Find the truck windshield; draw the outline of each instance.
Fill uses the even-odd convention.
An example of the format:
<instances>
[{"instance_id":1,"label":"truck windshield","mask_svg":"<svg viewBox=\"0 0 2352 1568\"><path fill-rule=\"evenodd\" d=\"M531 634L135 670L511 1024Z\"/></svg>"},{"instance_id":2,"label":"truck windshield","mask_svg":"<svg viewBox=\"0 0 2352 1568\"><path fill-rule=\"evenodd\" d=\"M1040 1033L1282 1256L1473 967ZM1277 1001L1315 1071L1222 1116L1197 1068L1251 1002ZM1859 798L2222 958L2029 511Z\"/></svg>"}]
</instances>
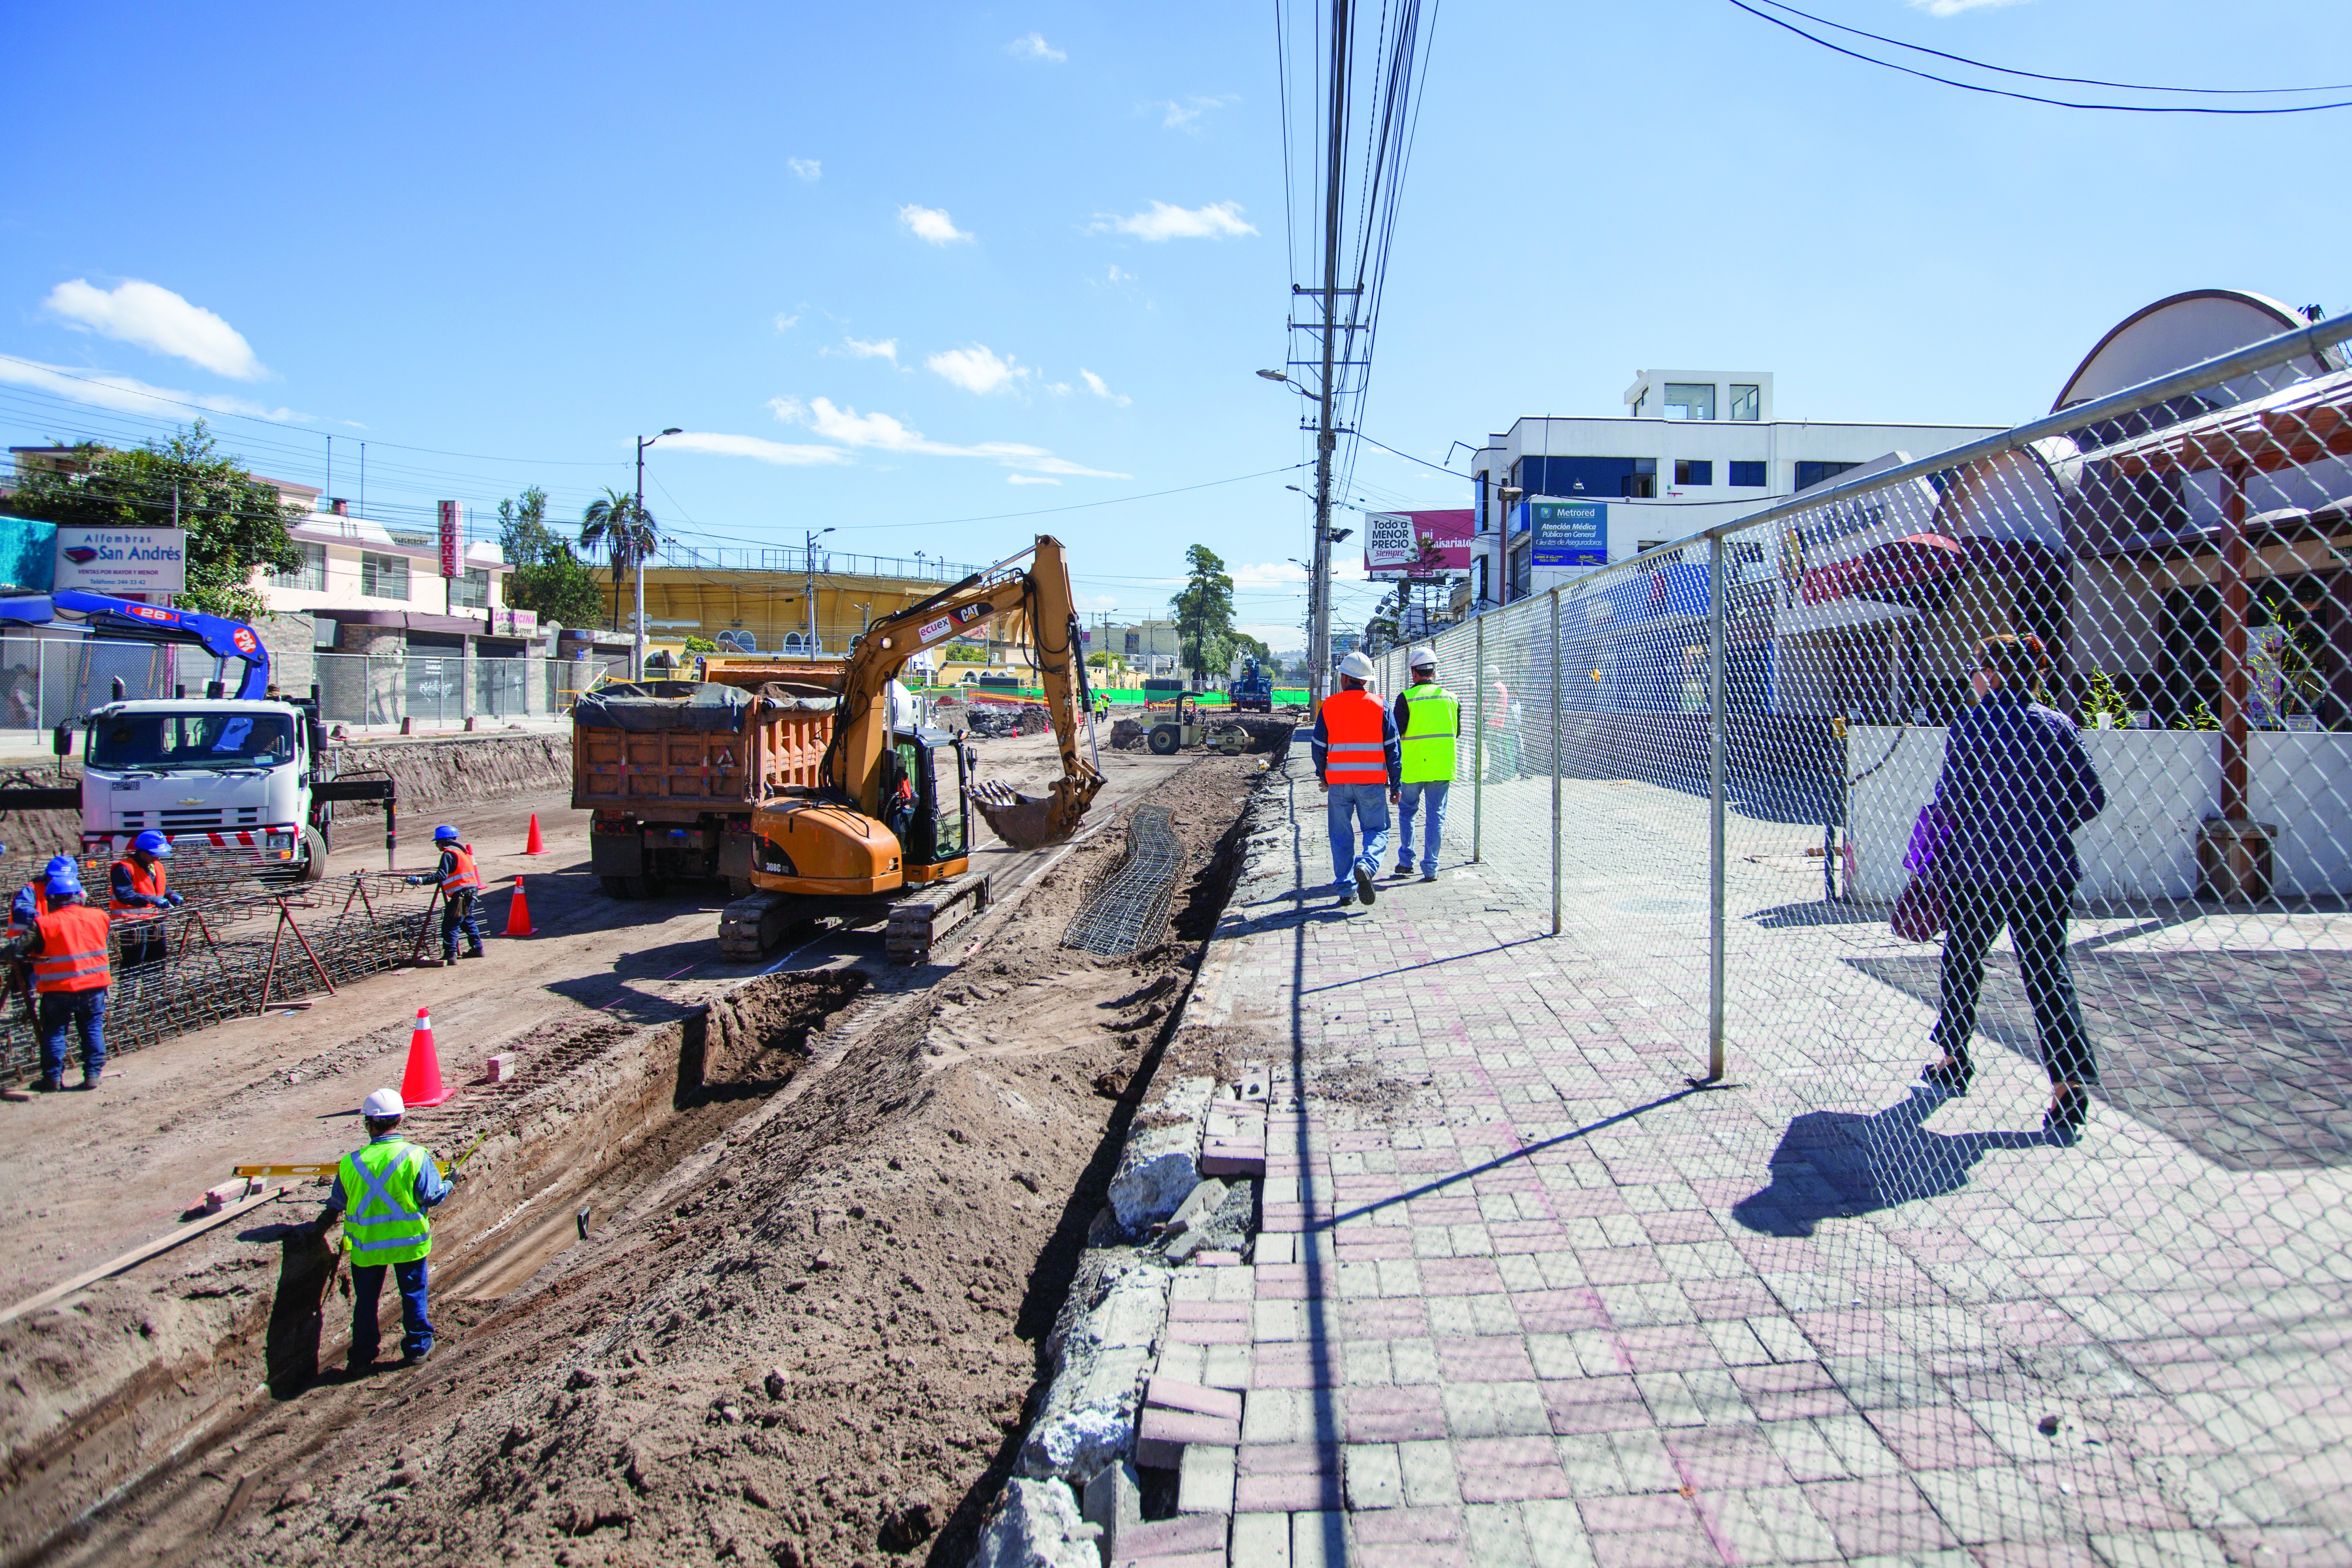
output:
<instances>
[{"instance_id":1,"label":"truck windshield","mask_svg":"<svg viewBox=\"0 0 2352 1568\"><path fill-rule=\"evenodd\" d=\"M279 714L219 713L137 713L109 717L91 725L88 764L104 769L268 766L291 761L293 742L289 720Z\"/></svg>"}]
</instances>

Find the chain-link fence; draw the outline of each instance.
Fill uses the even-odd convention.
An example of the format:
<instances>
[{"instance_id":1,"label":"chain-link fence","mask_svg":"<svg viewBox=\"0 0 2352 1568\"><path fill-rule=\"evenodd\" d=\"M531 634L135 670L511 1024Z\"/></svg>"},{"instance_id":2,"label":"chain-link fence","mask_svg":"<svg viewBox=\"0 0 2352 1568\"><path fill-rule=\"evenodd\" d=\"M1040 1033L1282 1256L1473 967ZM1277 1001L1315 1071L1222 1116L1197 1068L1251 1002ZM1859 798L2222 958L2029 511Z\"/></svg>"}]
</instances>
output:
<instances>
[{"instance_id":1,"label":"chain-link fence","mask_svg":"<svg viewBox=\"0 0 2352 1568\"><path fill-rule=\"evenodd\" d=\"M1671 1179L1729 1193L1732 1244L1789 1307L1821 1314L1832 1373L1901 1436L1904 1463L1940 1510L1995 1521L1993 1539L2132 1538L2134 1498L2156 1497L2221 1538L2340 1562L2352 1537L2352 1459L2338 1407L2352 1364L2352 396L2340 344L2352 323L2326 323L1929 459L1900 459L1453 627L1435 640L1442 679L1464 710L1447 849L1571 944L1546 973L1582 963L1696 1082L1727 1085L1778 1135L1766 1184L1730 1143L1682 1136L1656 1153ZM2146 1541L2130 1561L2190 1561L2210 1542ZM1384 655L1383 690L1408 684L1402 648Z\"/></svg>"}]
</instances>

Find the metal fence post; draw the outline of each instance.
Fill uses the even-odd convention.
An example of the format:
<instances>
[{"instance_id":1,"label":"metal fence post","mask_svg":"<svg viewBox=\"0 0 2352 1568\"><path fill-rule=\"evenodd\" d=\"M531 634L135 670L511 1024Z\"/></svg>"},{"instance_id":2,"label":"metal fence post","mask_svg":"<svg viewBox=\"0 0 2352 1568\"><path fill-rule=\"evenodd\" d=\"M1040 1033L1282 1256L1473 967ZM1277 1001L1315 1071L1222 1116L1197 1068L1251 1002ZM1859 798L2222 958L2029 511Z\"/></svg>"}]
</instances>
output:
<instances>
[{"instance_id":1,"label":"metal fence post","mask_svg":"<svg viewBox=\"0 0 2352 1568\"><path fill-rule=\"evenodd\" d=\"M1473 847L1472 863L1480 863L1483 818L1483 788L1485 743L1486 730L1485 712L1486 683L1485 673L1486 615L1480 614L1475 617L1474 679L1475 682L1474 701Z\"/></svg>"},{"instance_id":2,"label":"metal fence post","mask_svg":"<svg viewBox=\"0 0 2352 1568\"><path fill-rule=\"evenodd\" d=\"M1562 698L1561 689L1562 660L1560 633L1560 589L1555 586L1549 593L1549 653L1551 726L1550 758L1551 787L1551 934L1557 936L1562 931L1562 814L1561 771Z\"/></svg>"},{"instance_id":3,"label":"metal fence post","mask_svg":"<svg viewBox=\"0 0 2352 1568\"><path fill-rule=\"evenodd\" d=\"M1709 610L1709 770L1710 795L1708 1081L1720 1081L1726 1075L1726 755L1727 720L1726 700L1726 545L1720 534L1710 537L1708 581Z\"/></svg>"}]
</instances>

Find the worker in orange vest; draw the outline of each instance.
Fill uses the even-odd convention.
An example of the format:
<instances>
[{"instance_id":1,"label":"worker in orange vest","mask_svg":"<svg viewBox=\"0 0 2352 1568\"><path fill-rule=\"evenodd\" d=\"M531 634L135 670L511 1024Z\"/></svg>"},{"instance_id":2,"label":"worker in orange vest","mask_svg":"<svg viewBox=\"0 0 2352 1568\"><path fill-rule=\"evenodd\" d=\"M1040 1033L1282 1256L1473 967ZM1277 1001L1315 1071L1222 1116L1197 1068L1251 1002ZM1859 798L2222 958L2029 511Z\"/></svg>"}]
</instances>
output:
<instances>
[{"instance_id":1,"label":"worker in orange vest","mask_svg":"<svg viewBox=\"0 0 2352 1568\"><path fill-rule=\"evenodd\" d=\"M169 840L160 830L149 829L139 833L129 854L112 865L110 875L110 910L112 920L124 925L121 934L122 963L126 970L163 962L167 950L163 911L182 906L181 895L168 891L165 862L173 853Z\"/></svg>"},{"instance_id":2,"label":"worker in orange vest","mask_svg":"<svg viewBox=\"0 0 2352 1568\"><path fill-rule=\"evenodd\" d=\"M5 937L13 942L28 936L39 918L51 910L47 892L47 879L62 873L79 877L74 859L62 855L52 858L38 875L18 890L11 901ZM36 1011L29 960L11 960L8 966L8 991L23 999L28 1016Z\"/></svg>"},{"instance_id":3,"label":"worker in orange vest","mask_svg":"<svg viewBox=\"0 0 2352 1568\"><path fill-rule=\"evenodd\" d=\"M405 879L410 886L438 884L446 900L440 927L444 965L454 964L458 959L457 937L462 931L468 943L465 956L477 959L486 954L476 907L484 884L470 850L460 843L457 827L444 824L434 830L434 840L442 851L438 866L434 873Z\"/></svg>"},{"instance_id":4,"label":"worker in orange vest","mask_svg":"<svg viewBox=\"0 0 2352 1568\"><path fill-rule=\"evenodd\" d=\"M1339 665L1341 689L1325 700L1318 714L1310 743L1311 757L1318 780L1328 792L1327 818L1339 906L1346 906L1360 897L1368 906L1376 900L1374 879L1388 844L1390 795L1402 784L1401 740L1392 713L1368 689L1375 670L1368 657L1353 651ZM1356 837L1359 827L1363 837L1360 852Z\"/></svg>"},{"instance_id":5,"label":"worker in orange vest","mask_svg":"<svg viewBox=\"0 0 2352 1568\"><path fill-rule=\"evenodd\" d=\"M61 1089L69 1027L78 1030L82 1047L83 1090L99 1087L106 1056L103 1025L110 977L108 947L110 921L105 912L85 906L79 873L69 868L47 879L45 893L49 908L22 940L22 952L32 960L42 1055L42 1075L35 1087L45 1093Z\"/></svg>"}]
</instances>

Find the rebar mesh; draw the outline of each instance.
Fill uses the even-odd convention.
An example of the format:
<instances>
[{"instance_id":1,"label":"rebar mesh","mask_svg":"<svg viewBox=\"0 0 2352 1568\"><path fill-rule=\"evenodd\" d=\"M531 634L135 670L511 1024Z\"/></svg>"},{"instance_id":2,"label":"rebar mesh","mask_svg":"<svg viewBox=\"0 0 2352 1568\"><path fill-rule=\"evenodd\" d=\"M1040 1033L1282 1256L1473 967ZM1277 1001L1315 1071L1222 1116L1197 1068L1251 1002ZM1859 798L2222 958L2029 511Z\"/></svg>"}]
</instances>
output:
<instances>
[{"instance_id":1,"label":"rebar mesh","mask_svg":"<svg viewBox=\"0 0 2352 1568\"><path fill-rule=\"evenodd\" d=\"M437 939L432 915L433 889L408 888L403 871L359 873L313 884L268 885L226 876L174 884L190 900L184 908L162 913L166 955L162 963L126 967L123 922L110 931L112 974L105 1027L110 1057L234 1017L254 1016L266 1005L317 994L331 984L338 986L410 961ZM38 1072L38 1031L21 994L0 999L0 1082L22 1082ZM29 859L3 866L8 895L30 879L42 862ZM103 865L84 879L95 889L106 887Z\"/></svg>"},{"instance_id":2,"label":"rebar mesh","mask_svg":"<svg viewBox=\"0 0 2352 1568\"><path fill-rule=\"evenodd\" d=\"M1066 931L1061 944L1104 956L1124 956L1159 941L1172 903L1176 884L1184 865L1184 848L1174 830L1169 807L1145 805L1136 807L1128 818L1125 857L1103 886L1081 907Z\"/></svg>"},{"instance_id":3,"label":"rebar mesh","mask_svg":"<svg viewBox=\"0 0 2352 1568\"><path fill-rule=\"evenodd\" d=\"M1657 1180L1716 1212L1725 1300L1746 1294L1743 1321L1792 1323L1803 1337L1770 1354L1858 1405L1926 1499L1920 1539L1888 1540L1887 1552L2068 1542L2104 1560L2343 1560L2352 1535L2352 1457L2337 1406L2352 1367L2352 370L2306 342L2271 363L2116 414L2117 394L2062 436L2038 428L1897 480L1849 474L1820 499L1489 612L1437 637L1442 679L1464 703L1448 861L1477 852L1491 897L1546 920L1557 887L1564 952L1528 962L1528 984L1574 1029L1599 1018L1670 1076L1704 1079L1719 1041L1730 1089L1662 1110L1595 1099L1592 1085L1538 1083L1576 1119L1648 1110L1646 1142L1595 1145L1614 1183ZM1941 953L1890 928L1934 892L1945 906ZM1759 1473L1786 1479L1784 1430L1769 1413ZM1920 1069L1950 1047L1969 1066L1939 1084ZM1389 654L1383 693L1404 684L1401 651Z\"/></svg>"}]
</instances>

